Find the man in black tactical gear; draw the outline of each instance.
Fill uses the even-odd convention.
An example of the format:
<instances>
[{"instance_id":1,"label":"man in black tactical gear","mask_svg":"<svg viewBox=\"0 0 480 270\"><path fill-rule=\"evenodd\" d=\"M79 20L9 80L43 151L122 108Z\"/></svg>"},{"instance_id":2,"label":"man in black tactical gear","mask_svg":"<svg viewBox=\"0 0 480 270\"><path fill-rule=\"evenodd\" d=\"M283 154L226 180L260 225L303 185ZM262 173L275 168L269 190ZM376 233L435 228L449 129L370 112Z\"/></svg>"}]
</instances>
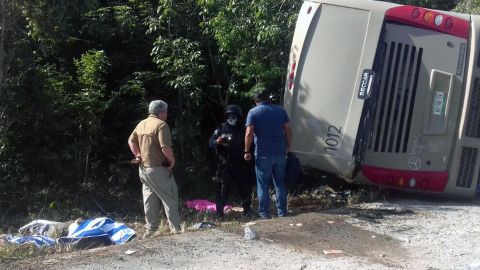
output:
<instances>
[{"instance_id":1,"label":"man in black tactical gear","mask_svg":"<svg viewBox=\"0 0 480 270\"><path fill-rule=\"evenodd\" d=\"M223 218L224 212L224 206L226 205L231 188L234 184L238 188L239 196L243 210L244 216L253 217L250 209L251 203L251 195L253 184L254 174L252 161L245 161L243 157L245 130L241 108L237 105L232 105L228 106L225 112L225 121L216 129L211 137L209 145L211 149L216 151L218 159L218 164L216 176L212 178L219 183L216 206L218 216Z\"/></svg>"}]
</instances>

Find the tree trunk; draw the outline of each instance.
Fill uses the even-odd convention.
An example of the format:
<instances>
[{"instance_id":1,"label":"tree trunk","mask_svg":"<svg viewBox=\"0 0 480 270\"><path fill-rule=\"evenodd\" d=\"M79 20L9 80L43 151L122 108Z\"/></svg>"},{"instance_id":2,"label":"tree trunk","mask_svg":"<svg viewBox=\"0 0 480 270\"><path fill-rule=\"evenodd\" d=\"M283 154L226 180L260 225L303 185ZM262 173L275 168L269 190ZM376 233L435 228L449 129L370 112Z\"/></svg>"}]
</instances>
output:
<instances>
[{"instance_id":1,"label":"tree trunk","mask_svg":"<svg viewBox=\"0 0 480 270\"><path fill-rule=\"evenodd\" d=\"M90 144L87 148L87 152L85 158L84 177L83 182L86 183L87 183L89 176L89 167L90 159L89 161L91 151L91 147Z\"/></svg>"},{"instance_id":2,"label":"tree trunk","mask_svg":"<svg viewBox=\"0 0 480 270\"><path fill-rule=\"evenodd\" d=\"M184 127L185 123L183 103L183 90L179 89L181 90L177 90L177 101L178 107L177 112L178 110L178 116L176 120L176 124L178 143L178 147L179 151L178 152L181 160L184 156L184 145L183 147L184 141Z\"/></svg>"},{"instance_id":3,"label":"tree trunk","mask_svg":"<svg viewBox=\"0 0 480 270\"><path fill-rule=\"evenodd\" d=\"M4 93L4 85L5 65L5 46L6 24L6 4L5 0L0 0L0 54L0 103L1 105L3 99Z\"/></svg>"}]
</instances>

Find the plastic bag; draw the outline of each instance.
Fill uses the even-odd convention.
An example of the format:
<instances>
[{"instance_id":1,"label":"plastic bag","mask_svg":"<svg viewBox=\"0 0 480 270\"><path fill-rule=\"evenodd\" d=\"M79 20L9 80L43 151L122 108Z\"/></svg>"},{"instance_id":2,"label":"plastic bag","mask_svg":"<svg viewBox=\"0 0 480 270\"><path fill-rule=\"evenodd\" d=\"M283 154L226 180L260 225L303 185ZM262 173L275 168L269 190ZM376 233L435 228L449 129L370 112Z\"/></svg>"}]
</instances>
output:
<instances>
[{"instance_id":1,"label":"plastic bag","mask_svg":"<svg viewBox=\"0 0 480 270\"><path fill-rule=\"evenodd\" d=\"M247 240L252 240L256 238L256 231L249 227L251 226L246 226L245 228L245 232L244 239Z\"/></svg>"}]
</instances>

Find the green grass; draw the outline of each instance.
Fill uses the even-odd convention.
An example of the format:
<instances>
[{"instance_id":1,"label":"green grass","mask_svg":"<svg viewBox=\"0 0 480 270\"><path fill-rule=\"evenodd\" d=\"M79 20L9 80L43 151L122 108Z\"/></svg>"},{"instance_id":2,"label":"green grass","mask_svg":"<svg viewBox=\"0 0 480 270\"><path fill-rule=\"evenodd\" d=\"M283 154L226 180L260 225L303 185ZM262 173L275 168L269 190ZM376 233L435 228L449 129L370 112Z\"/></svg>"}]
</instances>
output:
<instances>
[{"instance_id":1,"label":"green grass","mask_svg":"<svg viewBox=\"0 0 480 270\"><path fill-rule=\"evenodd\" d=\"M0 261L1 263L25 259L27 258L43 256L55 253L62 252L56 247L50 247L38 248L33 245L20 245L6 244L0 247Z\"/></svg>"}]
</instances>

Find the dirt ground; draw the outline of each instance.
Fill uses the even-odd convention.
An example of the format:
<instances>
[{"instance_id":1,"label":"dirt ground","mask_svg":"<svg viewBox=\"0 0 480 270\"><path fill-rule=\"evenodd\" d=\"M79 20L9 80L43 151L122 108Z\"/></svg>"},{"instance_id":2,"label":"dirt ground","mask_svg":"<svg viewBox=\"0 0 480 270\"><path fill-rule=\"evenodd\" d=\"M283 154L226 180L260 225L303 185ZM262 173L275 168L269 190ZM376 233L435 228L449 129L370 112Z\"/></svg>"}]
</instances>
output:
<instances>
[{"instance_id":1,"label":"dirt ground","mask_svg":"<svg viewBox=\"0 0 480 270\"><path fill-rule=\"evenodd\" d=\"M363 203L352 208L347 207L324 211L311 211L307 213L294 213L290 217L259 221L250 226L257 234L257 240L245 240L243 224L235 223L223 223L213 229L168 236L161 236L142 240L138 239L121 246L113 246L36 258L6 266L10 269L197 269L399 269L462 269L480 262L480 226L476 226L480 219L480 207L475 203L444 201L422 201L407 199L401 199L389 202ZM341 250L342 254L323 254L329 250ZM127 250L135 253L127 255Z\"/></svg>"}]
</instances>

